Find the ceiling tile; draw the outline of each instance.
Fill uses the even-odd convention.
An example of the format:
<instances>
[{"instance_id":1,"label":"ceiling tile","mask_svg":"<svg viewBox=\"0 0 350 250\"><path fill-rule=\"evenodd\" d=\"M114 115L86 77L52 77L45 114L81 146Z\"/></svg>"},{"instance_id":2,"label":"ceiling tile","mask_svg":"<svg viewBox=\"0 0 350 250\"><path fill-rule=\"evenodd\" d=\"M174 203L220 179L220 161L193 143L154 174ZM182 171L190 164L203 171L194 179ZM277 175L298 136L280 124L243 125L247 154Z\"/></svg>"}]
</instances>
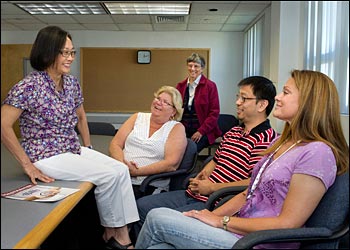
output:
<instances>
[{"instance_id":1,"label":"ceiling tile","mask_svg":"<svg viewBox=\"0 0 350 250\"><path fill-rule=\"evenodd\" d=\"M187 27L187 25L185 24L154 24L153 26L155 31L185 31Z\"/></svg>"},{"instance_id":2,"label":"ceiling tile","mask_svg":"<svg viewBox=\"0 0 350 250\"><path fill-rule=\"evenodd\" d=\"M227 15L191 15L189 21L189 23L193 23L193 24L197 23L199 24L203 23L210 24L216 24L225 23L228 17Z\"/></svg>"},{"instance_id":3,"label":"ceiling tile","mask_svg":"<svg viewBox=\"0 0 350 250\"><path fill-rule=\"evenodd\" d=\"M69 31L70 30L85 30L84 26L80 25L82 24L72 23L53 23L52 25L58 26L65 30Z\"/></svg>"},{"instance_id":4,"label":"ceiling tile","mask_svg":"<svg viewBox=\"0 0 350 250\"><path fill-rule=\"evenodd\" d=\"M41 23L41 21L37 19L30 15L10 15L4 14L6 15L1 15L1 19L7 21L7 23L18 24L38 23Z\"/></svg>"},{"instance_id":5,"label":"ceiling tile","mask_svg":"<svg viewBox=\"0 0 350 250\"><path fill-rule=\"evenodd\" d=\"M72 15L72 17L80 23L93 24L101 24L114 23L113 20L110 15Z\"/></svg>"},{"instance_id":6,"label":"ceiling tile","mask_svg":"<svg viewBox=\"0 0 350 250\"><path fill-rule=\"evenodd\" d=\"M244 30L246 27L246 25L232 24L226 24L222 27L221 31L230 32L240 32L244 31Z\"/></svg>"},{"instance_id":7,"label":"ceiling tile","mask_svg":"<svg viewBox=\"0 0 350 250\"><path fill-rule=\"evenodd\" d=\"M97 24L85 23L83 26L87 28L89 30L100 30L113 31L117 31L120 29L114 24L103 24L99 23Z\"/></svg>"},{"instance_id":8,"label":"ceiling tile","mask_svg":"<svg viewBox=\"0 0 350 250\"><path fill-rule=\"evenodd\" d=\"M20 26L22 31L23 30L33 30L37 31L47 26L46 24L40 23L36 24L32 23L34 24L21 24Z\"/></svg>"},{"instance_id":9,"label":"ceiling tile","mask_svg":"<svg viewBox=\"0 0 350 250\"><path fill-rule=\"evenodd\" d=\"M54 23L58 24L69 23L76 23L78 22L74 19L73 19L71 15L36 15L34 16L43 22L46 23Z\"/></svg>"},{"instance_id":10,"label":"ceiling tile","mask_svg":"<svg viewBox=\"0 0 350 250\"><path fill-rule=\"evenodd\" d=\"M220 31L222 24L189 24L188 26L188 30L195 31Z\"/></svg>"},{"instance_id":11,"label":"ceiling tile","mask_svg":"<svg viewBox=\"0 0 350 250\"><path fill-rule=\"evenodd\" d=\"M124 24L130 23L128 24L149 24L151 23L151 19L149 15L111 15L112 19L117 23Z\"/></svg>"},{"instance_id":12,"label":"ceiling tile","mask_svg":"<svg viewBox=\"0 0 350 250\"><path fill-rule=\"evenodd\" d=\"M16 5L8 3L5 3L1 2L1 14L13 14L22 15L27 14L27 12L23 10L22 9L17 7Z\"/></svg>"},{"instance_id":13,"label":"ceiling tile","mask_svg":"<svg viewBox=\"0 0 350 250\"><path fill-rule=\"evenodd\" d=\"M236 15L229 17L226 23L229 24L248 24L255 19L256 16L254 15Z\"/></svg>"},{"instance_id":14,"label":"ceiling tile","mask_svg":"<svg viewBox=\"0 0 350 250\"><path fill-rule=\"evenodd\" d=\"M2 26L1 30L31 30L35 31L47 25L57 25L68 30L98 30L145 31L161 31L159 30L174 31L182 30L189 31L195 30L202 31L221 31L226 32L230 31L234 32L238 30L242 31L256 19L266 7L270 5L272 1L177 1L175 2L191 3L190 15L184 15L182 19L178 16L165 16L160 19L155 15L63 15L31 15L21 9L13 4L21 1L1 1L1 14ZM66 1L67 4L78 1ZM94 1L94 3L103 3L103 1ZM211 9L217 9L217 11L208 11ZM145 3L150 1L137 1ZM162 1L169 3L170 1ZM29 1L24 2L29 3ZM162 25L167 24L167 26Z\"/></svg>"},{"instance_id":15,"label":"ceiling tile","mask_svg":"<svg viewBox=\"0 0 350 250\"><path fill-rule=\"evenodd\" d=\"M251 4L241 3L237 8L234 13L236 15L257 15L261 13L267 5L265 4Z\"/></svg>"},{"instance_id":16,"label":"ceiling tile","mask_svg":"<svg viewBox=\"0 0 350 250\"><path fill-rule=\"evenodd\" d=\"M237 5L237 3L225 3L219 4L215 2L211 3L193 3L191 7L191 14L198 14L217 15L227 15L231 14L231 13ZM210 11L210 9L217 9L217 11Z\"/></svg>"},{"instance_id":17,"label":"ceiling tile","mask_svg":"<svg viewBox=\"0 0 350 250\"><path fill-rule=\"evenodd\" d=\"M151 24L118 24L118 28L119 27L121 31L152 31L153 29Z\"/></svg>"}]
</instances>

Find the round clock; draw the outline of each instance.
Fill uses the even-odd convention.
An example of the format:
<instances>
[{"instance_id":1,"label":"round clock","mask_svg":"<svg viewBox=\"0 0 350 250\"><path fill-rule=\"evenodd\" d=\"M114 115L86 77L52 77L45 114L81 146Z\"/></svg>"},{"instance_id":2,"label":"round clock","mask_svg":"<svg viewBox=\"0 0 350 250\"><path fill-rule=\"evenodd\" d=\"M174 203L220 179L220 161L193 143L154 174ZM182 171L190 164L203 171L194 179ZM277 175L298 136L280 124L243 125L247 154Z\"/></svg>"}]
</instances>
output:
<instances>
[{"instance_id":1,"label":"round clock","mask_svg":"<svg viewBox=\"0 0 350 250\"><path fill-rule=\"evenodd\" d=\"M151 51L149 50L138 50L137 53L137 62L140 64L149 64L151 61Z\"/></svg>"}]
</instances>

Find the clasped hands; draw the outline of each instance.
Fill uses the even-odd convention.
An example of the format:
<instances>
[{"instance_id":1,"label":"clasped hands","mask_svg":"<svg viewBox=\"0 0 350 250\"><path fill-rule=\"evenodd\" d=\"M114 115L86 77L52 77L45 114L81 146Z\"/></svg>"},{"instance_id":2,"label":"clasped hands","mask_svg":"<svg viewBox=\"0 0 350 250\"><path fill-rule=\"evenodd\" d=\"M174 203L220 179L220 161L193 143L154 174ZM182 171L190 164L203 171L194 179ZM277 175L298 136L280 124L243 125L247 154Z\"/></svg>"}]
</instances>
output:
<instances>
[{"instance_id":1,"label":"clasped hands","mask_svg":"<svg viewBox=\"0 0 350 250\"><path fill-rule=\"evenodd\" d=\"M189 184L188 188L195 194L208 195L212 193L212 191L211 187L213 184L208 178L208 176L205 171L201 171L195 178L190 178L189 180Z\"/></svg>"},{"instance_id":2,"label":"clasped hands","mask_svg":"<svg viewBox=\"0 0 350 250\"><path fill-rule=\"evenodd\" d=\"M135 162L133 161L128 161L124 160L124 163L128 166L130 175L133 176L137 176L137 172L139 168Z\"/></svg>"}]
</instances>

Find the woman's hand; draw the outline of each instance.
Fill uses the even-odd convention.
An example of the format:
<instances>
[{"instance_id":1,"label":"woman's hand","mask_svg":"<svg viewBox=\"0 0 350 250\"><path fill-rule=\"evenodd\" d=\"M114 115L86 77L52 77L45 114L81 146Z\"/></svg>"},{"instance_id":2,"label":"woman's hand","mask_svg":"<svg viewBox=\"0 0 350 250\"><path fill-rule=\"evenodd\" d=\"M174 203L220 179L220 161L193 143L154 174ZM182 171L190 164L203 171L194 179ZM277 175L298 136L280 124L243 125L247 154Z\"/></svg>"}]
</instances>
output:
<instances>
[{"instance_id":1,"label":"woman's hand","mask_svg":"<svg viewBox=\"0 0 350 250\"><path fill-rule=\"evenodd\" d=\"M128 161L124 160L124 163L128 166L129 170L131 176L138 176L138 174L137 173L139 168L138 167L136 163L132 161Z\"/></svg>"},{"instance_id":2,"label":"woman's hand","mask_svg":"<svg viewBox=\"0 0 350 250\"><path fill-rule=\"evenodd\" d=\"M191 140L197 143L198 143L201 138L202 138L202 134L201 133L197 131L198 132L196 132L192 135Z\"/></svg>"},{"instance_id":3,"label":"woman's hand","mask_svg":"<svg viewBox=\"0 0 350 250\"><path fill-rule=\"evenodd\" d=\"M186 216L195 218L205 223L214 227L221 228L222 228L222 216L215 215L215 214L210 211L206 209L202 209L204 210L193 210L185 212L182 213Z\"/></svg>"},{"instance_id":4,"label":"woman's hand","mask_svg":"<svg viewBox=\"0 0 350 250\"><path fill-rule=\"evenodd\" d=\"M37 179L44 182L49 183L55 181L55 179L48 176L44 174L30 162L31 163L27 163L23 168L25 172L28 176L33 184L37 184L36 179Z\"/></svg>"}]
</instances>

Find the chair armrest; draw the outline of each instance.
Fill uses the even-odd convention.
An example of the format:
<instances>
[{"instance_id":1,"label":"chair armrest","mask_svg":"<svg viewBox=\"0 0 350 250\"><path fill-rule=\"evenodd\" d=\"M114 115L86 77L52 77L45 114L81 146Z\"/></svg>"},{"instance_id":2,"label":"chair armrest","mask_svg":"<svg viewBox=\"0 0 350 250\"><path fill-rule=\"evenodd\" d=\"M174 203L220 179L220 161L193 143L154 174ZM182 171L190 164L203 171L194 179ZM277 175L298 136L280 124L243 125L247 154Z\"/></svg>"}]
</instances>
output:
<instances>
[{"instance_id":1,"label":"chair armrest","mask_svg":"<svg viewBox=\"0 0 350 250\"><path fill-rule=\"evenodd\" d=\"M179 169L175 171L162 173L156 174L151 175L144 179L140 186L139 190L144 193L147 189L148 188L150 183L155 180L163 178L166 178L179 175L186 174L187 172L187 170L185 169Z\"/></svg>"},{"instance_id":2,"label":"chair armrest","mask_svg":"<svg viewBox=\"0 0 350 250\"><path fill-rule=\"evenodd\" d=\"M282 242L291 242L314 241L319 241L323 239L328 239L332 235L332 231L326 228L299 228L295 229L283 229L263 230L250 233L240 239L233 245L232 249L251 249L258 244Z\"/></svg>"},{"instance_id":3,"label":"chair armrest","mask_svg":"<svg viewBox=\"0 0 350 250\"><path fill-rule=\"evenodd\" d=\"M211 194L208 199L205 205L208 210L211 211L214 209L217 204L218 201L227 196L237 195L238 194L245 190L248 187L246 186L233 186L231 187L226 187L218 190Z\"/></svg>"}]
</instances>

